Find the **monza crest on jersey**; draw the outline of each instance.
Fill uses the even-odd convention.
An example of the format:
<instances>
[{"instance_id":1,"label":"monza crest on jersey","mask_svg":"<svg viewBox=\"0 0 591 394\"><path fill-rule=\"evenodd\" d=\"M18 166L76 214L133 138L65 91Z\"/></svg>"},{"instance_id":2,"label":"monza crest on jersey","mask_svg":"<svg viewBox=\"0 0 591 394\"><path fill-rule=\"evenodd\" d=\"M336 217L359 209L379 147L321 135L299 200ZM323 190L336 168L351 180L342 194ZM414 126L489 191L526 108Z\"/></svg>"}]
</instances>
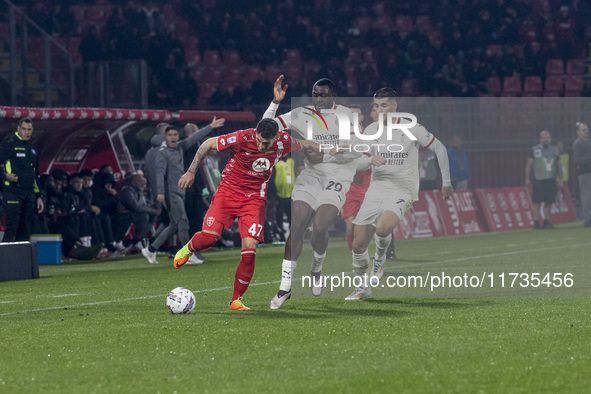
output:
<instances>
[{"instance_id":1,"label":"monza crest on jersey","mask_svg":"<svg viewBox=\"0 0 591 394\"><path fill-rule=\"evenodd\" d=\"M266 171L270 169L270 161L266 158L260 158L256 160L255 160L252 165L253 170L257 172L262 172Z\"/></svg>"},{"instance_id":2,"label":"monza crest on jersey","mask_svg":"<svg viewBox=\"0 0 591 394\"><path fill-rule=\"evenodd\" d=\"M207 226L210 227L214 224L215 220L215 218L211 216L209 217L207 217L206 222Z\"/></svg>"}]
</instances>

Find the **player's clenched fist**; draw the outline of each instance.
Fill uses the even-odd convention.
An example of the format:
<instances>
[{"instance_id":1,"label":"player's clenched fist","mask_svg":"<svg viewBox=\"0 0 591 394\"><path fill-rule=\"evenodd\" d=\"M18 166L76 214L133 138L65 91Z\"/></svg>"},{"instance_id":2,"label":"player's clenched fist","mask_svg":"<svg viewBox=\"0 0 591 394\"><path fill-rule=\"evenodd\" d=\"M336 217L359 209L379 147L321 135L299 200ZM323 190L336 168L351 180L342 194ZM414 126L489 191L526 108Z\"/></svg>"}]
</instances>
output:
<instances>
[{"instance_id":1,"label":"player's clenched fist","mask_svg":"<svg viewBox=\"0 0 591 394\"><path fill-rule=\"evenodd\" d=\"M188 188L193 184L195 176L195 174L188 172L186 172L186 173L182 175L178 183L179 190L180 189L184 189Z\"/></svg>"}]
</instances>

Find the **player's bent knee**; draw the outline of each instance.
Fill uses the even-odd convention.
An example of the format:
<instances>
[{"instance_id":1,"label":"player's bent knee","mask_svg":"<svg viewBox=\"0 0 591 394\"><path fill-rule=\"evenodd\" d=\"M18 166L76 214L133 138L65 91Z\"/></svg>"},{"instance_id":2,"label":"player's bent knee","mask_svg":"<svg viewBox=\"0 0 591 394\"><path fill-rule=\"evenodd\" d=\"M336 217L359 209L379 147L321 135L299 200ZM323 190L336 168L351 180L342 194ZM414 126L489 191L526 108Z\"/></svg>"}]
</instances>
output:
<instances>
[{"instance_id":1,"label":"player's bent knee","mask_svg":"<svg viewBox=\"0 0 591 394\"><path fill-rule=\"evenodd\" d=\"M192 238L190 242L191 248L194 251L202 251L210 248L215 245L215 244L219 238L219 234L212 233L210 232L202 231L195 234Z\"/></svg>"}]
</instances>

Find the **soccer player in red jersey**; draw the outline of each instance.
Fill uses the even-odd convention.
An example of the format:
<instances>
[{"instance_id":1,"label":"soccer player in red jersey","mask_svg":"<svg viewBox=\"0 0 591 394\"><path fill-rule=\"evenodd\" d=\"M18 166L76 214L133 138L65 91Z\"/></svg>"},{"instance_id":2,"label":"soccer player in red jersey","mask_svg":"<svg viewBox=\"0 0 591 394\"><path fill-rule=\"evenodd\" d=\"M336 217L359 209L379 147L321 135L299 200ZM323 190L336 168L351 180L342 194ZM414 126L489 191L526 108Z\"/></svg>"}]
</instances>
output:
<instances>
[{"instance_id":1,"label":"soccer player in red jersey","mask_svg":"<svg viewBox=\"0 0 591 394\"><path fill-rule=\"evenodd\" d=\"M242 303L242 297L248 287L254 272L254 266L257 244L263 241L263 227L265 219L266 187L272 173L272 168L284 155L303 148L318 150L319 146L310 141L301 141L293 139L287 133L278 131L278 124L273 119L262 119L254 129L240 130L232 133L208 139L198 150L189 169L181 178L178 184L179 188L184 189L191 186L194 181L196 171L210 150L231 150L231 156L222 173L222 180L212 199L210 207L204 219L202 231L195 233L189 242L181 248L174 258L174 268L181 268L194 252L208 249L216 243L223 229L228 228L237 217L242 241L241 259L235 275L234 290L230 305L231 310L250 310Z\"/></svg>"}]
</instances>

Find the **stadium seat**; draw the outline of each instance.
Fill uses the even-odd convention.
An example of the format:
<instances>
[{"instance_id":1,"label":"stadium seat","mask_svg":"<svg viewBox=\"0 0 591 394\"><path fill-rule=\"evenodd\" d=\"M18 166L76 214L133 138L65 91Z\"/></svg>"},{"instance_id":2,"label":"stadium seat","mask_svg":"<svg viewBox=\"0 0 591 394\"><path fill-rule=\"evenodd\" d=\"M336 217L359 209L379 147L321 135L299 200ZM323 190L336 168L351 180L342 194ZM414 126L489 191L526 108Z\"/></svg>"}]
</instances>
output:
<instances>
[{"instance_id":1,"label":"stadium seat","mask_svg":"<svg viewBox=\"0 0 591 394\"><path fill-rule=\"evenodd\" d=\"M498 95L502 92L501 82L499 78L497 77L492 77L488 78L487 83L488 89L491 94Z\"/></svg>"},{"instance_id":2,"label":"stadium seat","mask_svg":"<svg viewBox=\"0 0 591 394\"><path fill-rule=\"evenodd\" d=\"M236 50L225 50L225 48L222 52L223 63L227 66L230 65L234 66L239 65L241 64L241 60L239 52Z\"/></svg>"},{"instance_id":3,"label":"stadium seat","mask_svg":"<svg viewBox=\"0 0 591 394\"><path fill-rule=\"evenodd\" d=\"M416 80L412 79L407 79L402 81L401 88L401 95L404 97L414 97L418 95L418 88Z\"/></svg>"},{"instance_id":4,"label":"stadium seat","mask_svg":"<svg viewBox=\"0 0 591 394\"><path fill-rule=\"evenodd\" d=\"M347 61L349 62L356 63L360 63L362 62L362 58L361 51L359 48L350 48L348 52L348 57Z\"/></svg>"},{"instance_id":5,"label":"stadium seat","mask_svg":"<svg viewBox=\"0 0 591 394\"><path fill-rule=\"evenodd\" d=\"M251 86L253 82L257 80L259 77L260 69L260 65L249 65L251 66L246 66L244 70L244 81L247 86Z\"/></svg>"},{"instance_id":6,"label":"stadium seat","mask_svg":"<svg viewBox=\"0 0 591 394\"><path fill-rule=\"evenodd\" d=\"M279 75L281 75L283 71L279 66L275 65L267 65L265 68L265 76L268 81L272 83L274 83Z\"/></svg>"},{"instance_id":7,"label":"stadium seat","mask_svg":"<svg viewBox=\"0 0 591 394\"><path fill-rule=\"evenodd\" d=\"M219 68L220 67L213 66L209 66L204 69L202 78L203 80L208 82L209 83L216 83L221 81L222 79L222 74Z\"/></svg>"},{"instance_id":8,"label":"stadium seat","mask_svg":"<svg viewBox=\"0 0 591 394\"><path fill-rule=\"evenodd\" d=\"M431 17L428 15L418 15L416 18L415 24L418 26L423 26L426 32L430 32L433 31L433 25Z\"/></svg>"},{"instance_id":9,"label":"stadium seat","mask_svg":"<svg viewBox=\"0 0 591 394\"><path fill-rule=\"evenodd\" d=\"M488 57L492 57L496 55L497 54L502 54L502 47L501 45L493 44L491 45L489 45L486 50L486 56Z\"/></svg>"},{"instance_id":10,"label":"stadium seat","mask_svg":"<svg viewBox=\"0 0 591 394\"><path fill-rule=\"evenodd\" d=\"M221 60L219 52L214 50L206 50L204 53L203 59L203 64L206 66L219 66L221 62Z\"/></svg>"},{"instance_id":11,"label":"stadium seat","mask_svg":"<svg viewBox=\"0 0 591 394\"><path fill-rule=\"evenodd\" d=\"M540 76L529 76L525 78L524 85L524 92L529 93L540 93L543 91L543 87L542 80Z\"/></svg>"},{"instance_id":12,"label":"stadium seat","mask_svg":"<svg viewBox=\"0 0 591 394\"><path fill-rule=\"evenodd\" d=\"M229 86L233 86L237 83L241 82L242 80L242 73L239 66L235 67L227 66L224 72L224 82Z\"/></svg>"},{"instance_id":13,"label":"stadium seat","mask_svg":"<svg viewBox=\"0 0 591 394\"><path fill-rule=\"evenodd\" d=\"M519 94L522 92L522 88L520 79L517 77L505 77L503 83L503 93Z\"/></svg>"},{"instance_id":14,"label":"stadium seat","mask_svg":"<svg viewBox=\"0 0 591 394\"><path fill-rule=\"evenodd\" d=\"M198 67L201 63L201 57L200 52L196 49L192 49L190 50L186 50L185 53L185 60L188 66L193 68Z\"/></svg>"},{"instance_id":15,"label":"stadium seat","mask_svg":"<svg viewBox=\"0 0 591 394\"><path fill-rule=\"evenodd\" d=\"M530 97L528 98L535 97L540 97L540 96L542 92L541 90L538 92L528 92L524 91L521 95L521 97Z\"/></svg>"},{"instance_id":16,"label":"stadium seat","mask_svg":"<svg viewBox=\"0 0 591 394\"><path fill-rule=\"evenodd\" d=\"M578 59L570 59L567 61L566 72L569 75L580 75L584 74L585 70L584 69L585 67L584 60Z\"/></svg>"},{"instance_id":17,"label":"stadium seat","mask_svg":"<svg viewBox=\"0 0 591 394\"><path fill-rule=\"evenodd\" d=\"M395 30L401 32L405 32L410 33L414 30L414 26L413 21L411 16L405 15L400 15L396 16L395 26Z\"/></svg>"},{"instance_id":18,"label":"stadium seat","mask_svg":"<svg viewBox=\"0 0 591 394\"><path fill-rule=\"evenodd\" d=\"M364 17L358 17L356 20L356 24L360 31L365 32L369 31L372 27L373 22L371 17L367 16L362 16Z\"/></svg>"},{"instance_id":19,"label":"stadium seat","mask_svg":"<svg viewBox=\"0 0 591 394\"><path fill-rule=\"evenodd\" d=\"M543 96L544 97L560 97L560 93L556 91L544 91Z\"/></svg>"},{"instance_id":20,"label":"stadium seat","mask_svg":"<svg viewBox=\"0 0 591 394\"><path fill-rule=\"evenodd\" d=\"M564 97L580 97L582 96L582 92L580 91L567 91L569 90L565 91Z\"/></svg>"},{"instance_id":21,"label":"stadium seat","mask_svg":"<svg viewBox=\"0 0 591 394\"><path fill-rule=\"evenodd\" d=\"M284 61L290 64L300 65L301 63L301 58L300 51L297 49L287 49L283 51L283 57Z\"/></svg>"},{"instance_id":22,"label":"stadium seat","mask_svg":"<svg viewBox=\"0 0 591 394\"><path fill-rule=\"evenodd\" d=\"M358 88L357 81L354 79L348 79L347 82L347 92L349 96L357 96L358 94Z\"/></svg>"},{"instance_id":23,"label":"stadium seat","mask_svg":"<svg viewBox=\"0 0 591 394\"><path fill-rule=\"evenodd\" d=\"M301 65L293 64L287 64L284 69L284 73L287 80L295 81L299 81L302 77L302 67Z\"/></svg>"},{"instance_id":24,"label":"stadium seat","mask_svg":"<svg viewBox=\"0 0 591 394\"><path fill-rule=\"evenodd\" d=\"M574 93L578 92L579 96L583 90L583 79L582 75L567 75L565 85L565 91L568 93Z\"/></svg>"},{"instance_id":25,"label":"stadium seat","mask_svg":"<svg viewBox=\"0 0 591 394\"><path fill-rule=\"evenodd\" d=\"M564 74L564 65L562 60L560 59L549 59L546 64L546 74L549 75L560 75Z\"/></svg>"},{"instance_id":26,"label":"stadium seat","mask_svg":"<svg viewBox=\"0 0 591 394\"><path fill-rule=\"evenodd\" d=\"M544 89L545 93L548 92L556 92L561 93L563 90L563 81L561 76L553 75L551 75L546 78Z\"/></svg>"},{"instance_id":27,"label":"stadium seat","mask_svg":"<svg viewBox=\"0 0 591 394\"><path fill-rule=\"evenodd\" d=\"M374 28L380 31L382 31L389 32L394 25L394 23L392 19L389 15L381 15L381 16L377 18L374 24Z\"/></svg>"}]
</instances>

